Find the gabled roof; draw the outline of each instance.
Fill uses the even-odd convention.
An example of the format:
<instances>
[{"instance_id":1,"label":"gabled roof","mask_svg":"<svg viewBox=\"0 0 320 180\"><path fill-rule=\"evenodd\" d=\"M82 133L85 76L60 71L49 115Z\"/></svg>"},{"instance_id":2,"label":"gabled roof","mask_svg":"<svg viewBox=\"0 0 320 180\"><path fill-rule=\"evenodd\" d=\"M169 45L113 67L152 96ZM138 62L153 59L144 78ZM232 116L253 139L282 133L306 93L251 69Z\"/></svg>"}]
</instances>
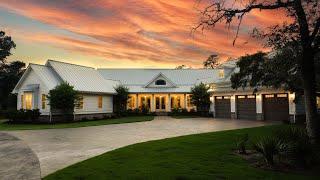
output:
<instances>
[{"instance_id":1,"label":"gabled roof","mask_svg":"<svg viewBox=\"0 0 320 180\"><path fill-rule=\"evenodd\" d=\"M12 92L13 93L17 93L17 90L30 72L33 70L34 72L41 80L46 86L48 89L52 89L59 84L62 80L58 77L55 74L53 70L49 67L41 65L35 64L30 63L27 68L25 72L16 85Z\"/></svg>"},{"instance_id":2,"label":"gabled roof","mask_svg":"<svg viewBox=\"0 0 320 180\"><path fill-rule=\"evenodd\" d=\"M167 84L166 88L172 87L176 87L177 85L170 80L170 79L160 72L160 73L153 78L144 86L147 87L159 78L161 78L165 80L165 81L169 83L169 85Z\"/></svg>"},{"instance_id":3,"label":"gabled roof","mask_svg":"<svg viewBox=\"0 0 320 180\"><path fill-rule=\"evenodd\" d=\"M127 86L144 86L149 83L151 78L155 77L161 73L166 77L167 77L177 86L184 86L188 85L192 86L196 84L199 79L211 78L215 79L219 79L218 74L218 69L98 69L101 75L106 79L111 79L120 81L123 84Z\"/></svg>"},{"instance_id":4,"label":"gabled roof","mask_svg":"<svg viewBox=\"0 0 320 180\"><path fill-rule=\"evenodd\" d=\"M108 93L112 94L116 93L114 89L114 87L119 83L116 81L105 79L101 76L101 75L96 69L89 67L78 65L61 62L52 60L48 60L46 64L46 66L51 67L62 80L69 83L70 85L74 86L75 90L82 92L97 93Z\"/></svg>"}]
</instances>

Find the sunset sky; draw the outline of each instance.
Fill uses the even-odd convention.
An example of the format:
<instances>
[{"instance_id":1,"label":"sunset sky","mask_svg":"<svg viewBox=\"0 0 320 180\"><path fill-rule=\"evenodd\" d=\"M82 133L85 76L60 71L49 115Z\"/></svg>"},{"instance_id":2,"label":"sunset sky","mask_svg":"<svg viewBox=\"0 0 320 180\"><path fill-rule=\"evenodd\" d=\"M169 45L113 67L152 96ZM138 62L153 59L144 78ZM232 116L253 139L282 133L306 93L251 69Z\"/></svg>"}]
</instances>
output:
<instances>
[{"instance_id":1,"label":"sunset sky","mask_svg":"<svg viewBox=\"0 0 320 180\"><path fill-rule=\"evenodd\" d=\"M28 62L44 64L47 59L52 59L100 68L121 68L136 68L140 67L151 68L172 68L182 64L194 67L201 67L204 60L211 54L218 54L224 59L237 57L260 50L264 50L260 41L251 38L249 34L255 26L262 28L284 22L280 12L256 11L250 14L244 19L238 40L235 46L231 45L235 34L233 25L228 31L225 24L218 25L213 29L208 29L203 32L199 31L192 36L190 31L197 23L199 19L198 10L206 4L203 0L199 5L196 0L53 0L0 0L0 28L13 38L17 46L9 60L20 60Z\"/></svg>"}]
</instances>

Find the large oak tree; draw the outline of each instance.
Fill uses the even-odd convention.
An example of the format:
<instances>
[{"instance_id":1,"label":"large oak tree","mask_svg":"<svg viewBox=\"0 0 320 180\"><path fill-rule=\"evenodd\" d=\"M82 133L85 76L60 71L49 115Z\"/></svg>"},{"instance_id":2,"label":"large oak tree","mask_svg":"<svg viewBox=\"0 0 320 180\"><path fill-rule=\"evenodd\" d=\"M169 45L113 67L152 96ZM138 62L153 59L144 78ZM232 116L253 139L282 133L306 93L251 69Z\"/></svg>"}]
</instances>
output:
<instances>
[{"instance_id":1,"label":"large oak tree","mask_svg":"<svg viewBox=\"0 0 320 180\"><path fill-rule=\"evenodd\" d=\"M320 44L320 0L252 0L242 1L232 0L228 1L222 0L212 0L210 4L201 12L201 16L199 24L194 29L212 27L219 23L225 23L230 25L234 22L237 23L236 38L237 37L241 26L242 19L253 10L267 10L269 11L282 10L286 12L288 18L293 21L287 22L284 18L284 24L281 26L273 26L270 31L266 33L262 33L262 38L267 38L267 45L275 49L279 48L289 42L293 42L298 43L301 48L301 58L299 58L297 63L303 86L303 90L305 102L307 129L308 135L315 140L319 140L320 135L319 122L317 115L316 100L316 88L315 61L316 53L319 52Z\"/></svg>"}]
</instances>

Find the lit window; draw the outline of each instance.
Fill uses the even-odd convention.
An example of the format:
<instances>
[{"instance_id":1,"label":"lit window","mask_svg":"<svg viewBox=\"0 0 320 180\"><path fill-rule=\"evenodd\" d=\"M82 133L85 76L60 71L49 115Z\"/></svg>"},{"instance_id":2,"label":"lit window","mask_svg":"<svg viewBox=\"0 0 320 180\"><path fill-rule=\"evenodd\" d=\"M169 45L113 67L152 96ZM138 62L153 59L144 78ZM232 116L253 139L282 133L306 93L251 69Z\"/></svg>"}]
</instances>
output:
<instances>
[{"instance_id":1,"label":"lit window","mask_svg":"<svg viewBox=\"0 0 320 180\"><path fill-rule=\"evenodd\" d=\"M103 101L103 97L102 96L98 96L98 108L102 108Z\"/></svg>"},{"instance_id":2,"label":"lit window","mask_svg":"<svg viewBox=\"0 0 320 180\"><path fill-rule=\"evenodd\" d=\"M275 96L272 94L268 94L270 95L265 95L265 98L273 98Z\"/></svg>"},{"instance_id":3,"label":"lit window","mask_svg":"<svg viewBox=\"0 0 320 180\"><path fill-rule=\"evenodd\" d=\"M188 95L187 98L187 106L189 107L193 107L193 105L191 99L191 95Z\"/></svg>"},{"instance_id":4,"label":"lit window","mask_svg":"<svg viewBox=\"0 0 320 180\"><path fill-rule=\"evenodd\" d=\"M27 110L31 110L32 108L32 93L25 93L24 95L25 105L26 103L26 108Z\"/></svg>"},{"instance_id":5,"label":"lit window","mask_svg":"<svg viewBox=\"0 0 320 180\"><path fill-rule=\"evenodd\" d=\"M224 97L221 96L217 96L216 99L222 99Z\"/></svg>"},{"instance_id":6,"label":"lit window","mask_svg":"<svg viewBox=\"0 0 320 180\"><path fill-rule=\"evenodd\" d=\"M255 98L255 95L248 95L247 98Z\"/></svg>"},{"instance_id":7,"label":"lit window","mask_svg":"<svg viewBox=\"0 0 320 180\"><path fill-rule=\"evenodd\" d=\"M45 109L46 107L46 95L44 94L42 94L41 102L42 106L42 109Z\"/></svg>"},{"instance_id":8,"label":"lit window","mask_svg":"<svg viewBox=\"0 0 320 180\"><path fill-rule=\"evenodd\" d=\"M21 104L21 109L25 108L24 107L24 95L21 95L21 102L20 106Z\"/></svg>"},{"instance_id":9,"label":"lit window","mask_svg":"<svg viewBox=\"0 0 320 180\"><path fill-rule=\"evenodd\" d=\"M244 96L239 96L236 98L240 99L244 99L246 97Z\"/></svg>"},{"instance_id":10,"label":"lit window","mask_svg":"<svg viewBox=\"0 0 320 180\"><path fill-rule=\"evenodd\" d=\"M166 85L166 81L161 79L160 79L156 81L155 84L156 85Z\"/></svg>"},{"instance_id":11,"label":"lit window","mask_svg":"<svg viewBox=\"0 0 320 180\"><path fill-rule=\"evenodd\" d=\"M134 109L135 107L135 96L129 96L128 103L128 108L130 109Z\"/></svg>"},{"instance_id":12,"label":"lit window","mask_svg":"<svg viewBox=\"0 0 320 180\"><path fill-rule=\"evenodd\" d=\"M320 109L320 97L317 97L317 108Z\"/></svg>"},{"instance_id":13,"label":"lit window","mask_svg":"<svg viewBox=\"0 0 320 180\"><path fill-rule=\"evenodd\" d=\"M224 96L224 99L230 99L232 97L228 96Z\"/></svg>"},{"instance_id":14,"label":"lit window","mask_svg":"<svg viewBox=\"0 0 320 180\"><path fill-rule=\"evenodd\" d=\"M224 78L224 71L225 70L221 69L219 71L219 78Z\"/></svg>"},{"instance_id":15,"label":"lit window","mask_svg":"<svg viewBox=\"0 0 320 180\"><path fill-rule=\"evenodd\" d=\"M83 96L79 96L78 101L78 103L76 105L76 109L83 109L84 102L83 99L84 99Z\"/></svg>"},{"instance_id":16,"label":"lit window","mask_svg":"<svg viewBox=\"0 0 320 180\"><path fill-rule=\"evenodd\" d=\"M277 94L277 97L287 97L287 94Z\"/></svg>"}]
</instances>

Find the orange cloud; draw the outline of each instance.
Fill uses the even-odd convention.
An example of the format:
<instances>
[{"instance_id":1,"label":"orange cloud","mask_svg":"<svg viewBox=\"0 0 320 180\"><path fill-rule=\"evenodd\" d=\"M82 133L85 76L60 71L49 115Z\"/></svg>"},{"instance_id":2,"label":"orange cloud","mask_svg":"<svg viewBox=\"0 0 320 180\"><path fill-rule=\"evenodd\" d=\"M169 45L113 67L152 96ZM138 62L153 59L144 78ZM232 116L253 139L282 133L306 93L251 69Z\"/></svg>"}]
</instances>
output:
<instances>
[{"instance_id":1,"label":"orange cloud","mask_svg":"<svg viewBox=\"0 0 320 180\"><path fill-rule=\"evenodd\" d=\"M82 36L93 38L96 41L85 40L76 36L68 36L61 34L50 34L46 32L42 32L37 34L31 34L27 37L37 42L47 43L51 46L78 53L103 57L107 60L112 60L116 59L120 61L124 59L138 62L142 60L149 62L161 64L175 65L184 64L196 67L201 66L202 62L212 53L216 53L225 59L228 57L236 57L259 50L266 50L261 47L261 42L249 37L248 31L256 25L260 27L266 27L273 24L283 22L285 15L280 10L277 14L265 11L261 12L254 11L244 20L242 25L243 31L241 31L236 45L232 47L232 43L234 36L234 26L229 31L224 24L220 24L211 30L205 30L204 35L197 31L192 37L191 28L198 22L198 15L197 8L204 6L197 4L195 0L176 0L172 1L162 0L120 0L114 1L94 0L62 1L40 0L1 0L0 7L8 9L10 11Z\"/></svg>"}]
</instances>

